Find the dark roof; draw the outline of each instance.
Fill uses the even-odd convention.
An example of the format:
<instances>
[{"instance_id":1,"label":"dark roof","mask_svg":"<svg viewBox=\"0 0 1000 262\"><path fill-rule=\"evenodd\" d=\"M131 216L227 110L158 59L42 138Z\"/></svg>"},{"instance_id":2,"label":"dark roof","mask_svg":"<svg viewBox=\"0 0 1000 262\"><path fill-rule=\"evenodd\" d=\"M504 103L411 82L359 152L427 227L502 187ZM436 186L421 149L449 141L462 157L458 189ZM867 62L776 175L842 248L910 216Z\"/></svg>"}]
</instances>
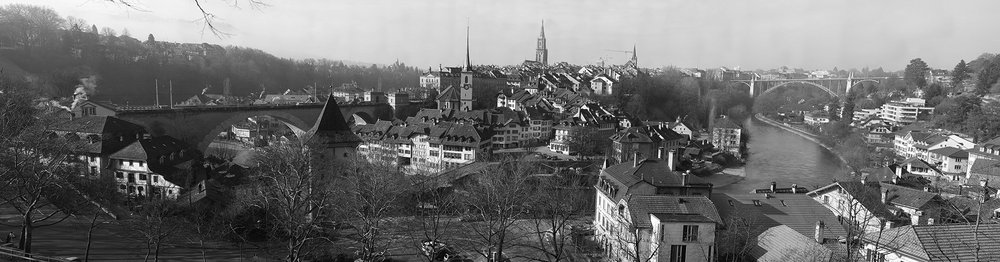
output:
<instances>
[{"instance_id":1,"label":"dark roof","mask_svg":"<svg viewBox=\"0 0 1000 262\"><path fill-rule=\"evenodd\" d=\"M459 101L460 99L460 94L458 90L458 89L453 86L449 86L446 88L438 95L436 100L441 101Z\"/></svg>"},{"instance_id":2,"label":"dark roof","mask_svg":"<svg viewBox=\"0 0 1000 262\"><path fill-rule=\"evenodd\" d=\"M173 153L177 153L188 148L182 141L167 136L163 136L154 138L138 140L116 152L111 154L109 158L113 159L134 160L152 162L159 162L157 158L160 156L168 156ZM189 155L184 157L191 157Z\"/></svg>"},{"instance_id":3,"label":"dark roof","mask_svg":"<svg viewBox=\"0 0 1000 262\"><path fill-rule=\"evenodd\" d=\"M51 130L98 134L107 133L113 133L132 132L137 131L141 132L145 130L144 127L138 125L112 116L87 116L77 118L64 122L55 125Z\"/></svg>"},{"instance_id":4,"label":"dark roof","mask_svg":"<svg viewBox=\"0 0 1000 262\"><path fill-rule=\"evenodd\" d=\"M660 187L667 186L681 186L682 174L674 171L670 170L666 162L658 159L646 159L640 161L637 167L632 161L626 162L611 166L602 171L615 180L625 185L626 187L631 186L640 181L644 181L654 186ZM692 175L688 175L688 184L699 184L710 185L699 177Z\"/></svg>"},{"instance_id":5,"label":"dark roof","mask_svg":"<svg viewBox=\"0 0 1000 262\"><path fill-rule=\"evenodd\" d=\"M659 214L663 215L670 214L695 214L704 217L689 216L690 221L703 221L706 217L710 222L723 223L711 200L704 196L680 196L658 195L634 195L627 200L629 211L631 215L633 226L640 228L652 228L649 216L651 214ZM676 219L680 217L672 217Z\"/></svg>"},{"instance_id":6,"label":"dark roof","mask_svg":"<svg viewBox=\"0 0 1000 262\"><path fill-rule=\"evenodd\" d=\"M1000 260L1000 230L1000 224L935 224L929 225L905 226L877 232L868 233L863 236L864 241L870 243L879 243L879 246L889 249L906 257L913 258L919 261L996 261Z\"/></svg>"},{"instance_id":7,"label":"dark roof","mask_svg":"<svg viewBox=\"0 0 1000 262\"><path fill-rule=\"evenodd\" d=\"M888 192L888 201L893 204L898 206L900 205L910 207L916 209L923 209L926 205L937 197L936 194L920 190L913 189L888 183L881 183L881 187L880 191Z\"/></svg>"},{"instance_id":8,"label":"dark roof","mask_svg":"<svg viewBox=\"0 0 1000 262\"><path fill-rule=\"evenodd\" d=\"M715 120L712 128L718 128L735 129L739 129L743 128L731 120L727 117L723 116L716 119Z\"/></svg>"},{"instance_id":9,"label":"dark roof","mask_svg":"<svg viewBox=\"0 0 1000 262\"><path fill-rule=\"evenodd\" d=\"M940 155L948 157L961 159L962 158L969 158L969 153L965 150L953 147L944 147L940 148L929 151L931 152Z\"/></svg>"},{"instance_id":10,"label":"dark roof","mask_svg":"<svg viewBox=\"0 0 1000 262\"><path fill-rule=\"evenodd\" d=\"M721 216L726 219L737 217L747 219L765 228L781 225L787 226L804 235L812 236L815 232L815 226L818 221L825 223L824 234L826 238L838 238L847 236L847 232L833 212L809 196L800 194L776 194L769 196L762 194L735 194L713 193L711 198Z\"/></svg>"},{"instance_id":11,"label":"dark roof","mask_svg":"<svg viewBox=\"0 0 1000 262\"><path fill-rule=\"evenodd\" d=\"M353 133L338 105L335 98L331 94L323 108L314 126L310 131L310 133L322 138L322 143L329 144L338 144L351 145L355 146L362 141L358 136Z\"/></svg>"}]
</instances>

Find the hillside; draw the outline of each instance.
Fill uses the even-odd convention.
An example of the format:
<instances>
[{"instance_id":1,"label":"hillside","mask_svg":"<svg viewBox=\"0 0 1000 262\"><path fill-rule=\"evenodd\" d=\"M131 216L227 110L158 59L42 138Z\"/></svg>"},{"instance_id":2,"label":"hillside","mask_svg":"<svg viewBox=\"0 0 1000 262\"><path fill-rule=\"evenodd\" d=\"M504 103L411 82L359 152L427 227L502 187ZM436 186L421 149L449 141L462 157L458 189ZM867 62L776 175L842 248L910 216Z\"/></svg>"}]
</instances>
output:
<instances>
[{"instance_id":1,"label":"hillside","mask_svg":"<svg viewBox=\"0 0 1000 262\"><path fill-rule=\"evenodd\" d=\"M152 104L155 99L155 82L159 82L161 99L169 96L168 84L173 83L175 101L192 96L207 88L212 93L221 93L223 85L228 78L233 95L259 94L263 89L268 93L278 93L288 89L301 89L315 84L321 87L338 86L344 83L357 82L363 89L376 88L380 84L387 90L418 85L419 69L400 64L380 66L320 59L295 60L277 57L260 50L235 46L223 46L204 43L179 43L159 41L151 34L141 41L126 34L119 35L109 28L99 31L96 26L74 18L68 21L51 10L42 7L19 5L0 6L0 54L0 64L6 76L23 77L49 97L69 97L81 77L98 76L97 93L91 95L91 99L133 104Z\"/></svg>"}]
</instances>

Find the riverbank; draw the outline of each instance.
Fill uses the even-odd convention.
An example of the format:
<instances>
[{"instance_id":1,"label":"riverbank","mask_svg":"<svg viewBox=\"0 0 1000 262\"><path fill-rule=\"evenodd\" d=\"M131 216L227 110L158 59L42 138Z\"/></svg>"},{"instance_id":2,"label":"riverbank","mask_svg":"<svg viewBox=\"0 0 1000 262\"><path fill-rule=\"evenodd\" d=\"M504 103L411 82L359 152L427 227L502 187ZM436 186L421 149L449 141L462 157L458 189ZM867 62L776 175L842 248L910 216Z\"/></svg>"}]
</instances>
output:
<instances>
[{"instance_id":1,"label":"riverbank","mask_svg":"<svg viewBox=\"0 0 1000 262\"><path fill-rule=\"evenodd\" d=\"M758 113L754 115L754 118L769 125L780 128L786 131L790 132L817 144L818 145L827 150L838 158L849 170L855 170L840 153L835 150L830 146L823 143L819 140L818 136L797 128L789 126L785 124L766 117L762 114Z\"/></svg>"}]
</instances>

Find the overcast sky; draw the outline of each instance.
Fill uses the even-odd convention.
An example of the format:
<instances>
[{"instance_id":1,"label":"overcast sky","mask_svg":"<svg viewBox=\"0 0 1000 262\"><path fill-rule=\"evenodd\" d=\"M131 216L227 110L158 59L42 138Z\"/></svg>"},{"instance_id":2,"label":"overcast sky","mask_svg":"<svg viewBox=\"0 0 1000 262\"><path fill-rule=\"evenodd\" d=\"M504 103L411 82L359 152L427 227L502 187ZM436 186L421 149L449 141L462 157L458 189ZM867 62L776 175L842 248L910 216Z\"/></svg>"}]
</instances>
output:
<instances>
[{"instance_id":1,"label":"overcast sky","mask_svg":"<svg viewBox=\"0 0 1000 262\"><path fill-rule=\"evenodd\" d=\"M202 42L258 48L281 57L302 58L323 58L389 64L397 60L414 66L461 65L464 61L466 20L471 26L471 48L473 64L518 64L527 59L533 59L541 20L545 20L550 63L562 61L578 64L591 64L603 59L610 63L623 64L631 55L607 50L630 50L636 45L640 67L674 66L703 68L723 66L750 69L786 66L813 69L883 67L888 70L900 70L913 58L920 57L932 67L950 69L961 59L971 60L984 52L996 52L1000 46L999 19L994 13L1000 9L1000 0L957 1L897 0L730 0L608 0L515 0L495 1L471 0L264 0L270 5L255 10L243 4L238 7L227 5L237 0L201 0L209 11L215 13L229 37L219 38L201 30L200 15L193 0L133 0L142 11L111 4L103 0L4 0L50 6L64 16L79 17L100 27L127 28L132 36L143 40L151 32L158 40L178 42Z\"/></svg>"}]
</instances>

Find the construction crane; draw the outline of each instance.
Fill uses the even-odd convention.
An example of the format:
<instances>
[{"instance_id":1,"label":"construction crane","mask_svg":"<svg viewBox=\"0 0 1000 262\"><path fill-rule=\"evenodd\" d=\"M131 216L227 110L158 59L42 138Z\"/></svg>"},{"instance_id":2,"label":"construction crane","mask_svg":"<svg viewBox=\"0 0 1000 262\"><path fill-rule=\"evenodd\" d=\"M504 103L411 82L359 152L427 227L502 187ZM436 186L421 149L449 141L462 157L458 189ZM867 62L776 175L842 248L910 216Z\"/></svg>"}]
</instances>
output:
<instances>
[{"instance_id":1,"label":"construction crane","mask_svg":"<svg viewBox=\"0 0 1000 262\"><path fill-rule=\"evenodd\" d=\"M634 53L634 51L620 50L605 49L605 51L614 52L627 53L632 54L630 53Z\"/></svg>"}]
</instances>

